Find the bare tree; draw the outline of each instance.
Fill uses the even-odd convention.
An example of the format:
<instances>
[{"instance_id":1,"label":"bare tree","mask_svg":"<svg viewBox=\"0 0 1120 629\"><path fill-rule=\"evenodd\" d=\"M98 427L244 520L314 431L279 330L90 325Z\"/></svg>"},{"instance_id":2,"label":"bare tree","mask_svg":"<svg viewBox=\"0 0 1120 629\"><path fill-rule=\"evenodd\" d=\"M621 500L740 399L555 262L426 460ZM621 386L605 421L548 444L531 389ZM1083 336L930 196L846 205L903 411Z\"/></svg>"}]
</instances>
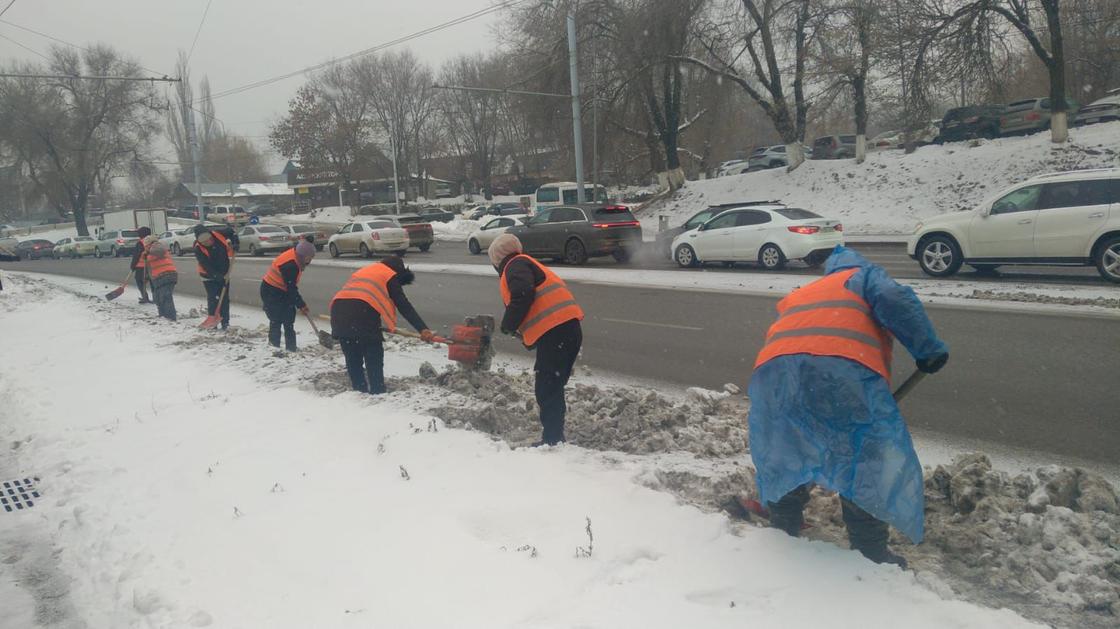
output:
<instances>
[{"instance_id":1,"label":"bare tree","mask_svg":"<svg viewBox=\"0 0 1120 629\"><path fill-rule=\"evenodd\" d=\"M459 155L464 156L471 167L468 175L485 193L490 199L493 173L496 160L500 118L500 95L456 90L446 90L441 97L441 110L448 139ZM478 55L461 55L446 62L440 72L441 83L451 86L501 88L501 60Z\"/></svg>"},{"instance_id":2,"label":"bare tree","mask_svg":"<svg viewBox=\"0 0 1120 629\"><path fill-rule=\"evenodd\" d=\"M91 195L104 191L114 174L125 174L132 162L146 161L152 138L157 133L159 104L151 85L143 82L99 79L37 79L17 78L0 80L0 126L8 130L3 140L29 169L29 175L35 186L56 208L72 210L79 235L88 235L86 208ZM81 51L59 48L51 49L48 66L25 65L14 68L17 72L74 76L141 77L140 66L106 45L95 45Z\"/></svg>"},{"instance_id":3,"label":"bare tree","mask_svg":"<svg viewBox=\"0 0 1120 629\"><path fill-rule=\"evenodd\" d=\"M878 0L839 0L825 6L816 40L821 53L816 60L826 76L835 76L851 90L856 137L856 163L863 163L866 158L868 114L868 81L876 45L876 23L882 19Z\"/></svg>"},{"instance_id":4,"label":"bare tree","mask_svg":"<svg viewBox=\"0 0 1120 629\"><path fill-rule=\"evenodd\" d=\"M727 16L718 16L700 29L699 36L707 51L707 60L692 56L680 56L681 60L737 84L767 114L786 147L790 171L805 161L802 146L809 106L805 91L806 66L811 36L810 0L740 0ZM791 71L782 61L792 53L792 104L787 93L786 77ZM788 34L790 40L782 41L783 34ZM748 61L739 62L745 54Z\"/></svg>"},{"instance_id":5,"label":"bare tree","mask_svg":"<svg viewBox=\"0 0 1120 629\"><path fill-rule=\"evenodd\" d=\"M329 67L300 88L290 101L287 114L271 127L270 143L284 158L298 160L302 168L332 173L341 190L350 190L357 172L373 168L380 154L374 145L374 119L370 100L361 88L361 77L353 65L338 64Z\"/></svg>"}]
</instances>

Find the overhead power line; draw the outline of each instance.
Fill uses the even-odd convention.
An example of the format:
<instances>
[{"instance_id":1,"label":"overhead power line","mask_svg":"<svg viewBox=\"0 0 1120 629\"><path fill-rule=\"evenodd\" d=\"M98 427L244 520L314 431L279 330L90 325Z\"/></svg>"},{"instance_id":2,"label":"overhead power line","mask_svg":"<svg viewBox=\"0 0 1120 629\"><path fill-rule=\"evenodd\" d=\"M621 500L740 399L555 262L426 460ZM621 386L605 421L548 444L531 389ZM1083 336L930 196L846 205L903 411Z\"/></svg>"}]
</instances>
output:
<instances>
[{"instance_id":1,"label":"overhead power line","mask_svg":"<svg viewBox=\"0 0 1120 629\"><path fill-rule=\"evenodd\" d=\"M0 39L3 39L45 60L50 61L50 58L43 54L7 36L0 34Z\"/></svg>"},{"instance_id":2,"label":"overhead power line","mask_svg":"<svg viewBox=\"0 0 1120 629\"><path fill-rule=\"evenodd\" d=\"M42 32L28 27L5 20L0 19L0 23L38 36L75 49L86 51L91 51L89 47L79 45ZM142 66L137 66L146 71L161 76L166 76L166 73ZM20 46L42 57L47 58L46 56L39 52L32 50L25 46Z\"/></svg>"},{"instance_id":3,"label":"overhead power line","mask_svg":"<svg viewBox=\"0 0 1120 629\"><path fill-rule=\"evenodd\" d=\"M269 85L294 77L299 76L377 52L457 25L471 21L498 11L521 3L526 0L507 0L491 6L448 21L381 44L352 53L343 57L331 60L290 72L212 94L210 100L227 97Z\"/></svg>"},{"instance_id":4,"label":"overhead power line","mask_svg":"<svg viewBox=\"0 0 1120 629\"><path fill-rule=\"evenodd\" d=\"M12 0L7 4L9 5L5 6L3 10L0 10L0 16L3 16L14 4L16 0Z\"/></svg>"},{"instance_id":5,"label":"overhead power line","mask_svg":"<svg viewBox=\"0 0 1120 629\"><path fill-rule=\"evenodd\" d=\"M212 0L208 0L203 14L196 32L186 59L186 65L188 65L195 49L199 36L204 25L212 2Z\"/></svg>"}]
</instances>

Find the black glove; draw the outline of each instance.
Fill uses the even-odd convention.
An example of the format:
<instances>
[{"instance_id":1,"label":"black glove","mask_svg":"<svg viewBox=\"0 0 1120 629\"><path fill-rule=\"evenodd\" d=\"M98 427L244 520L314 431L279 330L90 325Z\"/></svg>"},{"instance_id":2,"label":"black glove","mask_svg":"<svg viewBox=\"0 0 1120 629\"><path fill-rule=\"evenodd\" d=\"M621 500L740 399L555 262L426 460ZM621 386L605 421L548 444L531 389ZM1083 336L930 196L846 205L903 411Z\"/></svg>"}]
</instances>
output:
<instances>
[{"instance_id":1,"label":"black glove","mask_svg":"<svg viewBox=\"0 0 1120 629\"><path fill-rule=\"evenodd\" d=\"M517 332L518 331L510 329L503 327L501 327L501 333L512 336L515 336Z\"/></svg>"},{"instance_id":2,"label":"black glove","mask_svg":"<svg viewBox=\"0 0 1120 629\"><path fill-rule=\"evenodd\" d=\"M947 352L938 354L928 358L916 360L917 369L927 374L933 374L940 370L948 361L949 355Z\"/></svg>"}]
</instances>

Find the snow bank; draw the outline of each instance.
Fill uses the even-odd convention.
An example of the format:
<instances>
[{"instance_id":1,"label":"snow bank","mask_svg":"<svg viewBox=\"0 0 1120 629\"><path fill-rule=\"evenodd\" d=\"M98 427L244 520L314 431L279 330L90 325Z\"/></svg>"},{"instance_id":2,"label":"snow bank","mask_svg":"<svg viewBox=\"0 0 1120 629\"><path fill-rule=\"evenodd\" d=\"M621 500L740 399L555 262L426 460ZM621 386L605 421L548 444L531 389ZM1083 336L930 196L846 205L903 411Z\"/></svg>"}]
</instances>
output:
<instances>
[{"instance_id":1,"label":"snow bank","mask_svg":"<svg viewBox=\"0 0 1120 629\"><path fill-rule=\"evenodd\" d=\"M848 234L910 234L920 220L942 213L970 209L1001 188L1045 172L1117 166L1120 153L1120 121L1071 129L1068 145L1051 145L1048 133L923 147L908 156L899 150L873 151L862 166L851 160L810 160L791 173L778 169L688 183L680 192L664 201L652 204L640 217L647 232L657 231L658 215L668 215L674 227L708 205L749 200L780 200L842 221Z\"/></svg>"},{"instance_id":2,"label":"snow bank","mask_svg":"<svg viewBox=\"0 0 1120 629\"><path fill-rule=\"evenodd\" d=\"M195 626L308 627L312 626L465 627L706 627L785 626L1034 627L1015 614L945 599L912 574L870 563L834 545L794 541L774 531L729 525L725 517L678 505L671 495L634 484L644 474L643 458L573 447L513 450L479 432L445 429L443 422L410 407L408 397L398 393L377 399L352 393L324 397L310 380L325 363L339 371L339 357L313 346L297 354L272 354L252 324L224 343L216 332L198 332L194 320L167 324L139 307L70 294L45 281L14 276L22 291L0 293L0 328L20 332L5 336L5 359L0 365L0 432L9 455L0 464L5 475L37 475L43 498L32 510L0 515L1 582L15 582L30 596L5 596L5 619L29 617L28 605L36 604L35 617L97 627ZM401 368L391 348L389 368Z\"/></svg>"},{"instance_id":3,"label":"snow bank","mask_svg":"<svg viewBox=\"0 0 1120 629\"><path fill-rule=\"evenodd\" d=\"M436 222L431 223L434 233L436 239L441 241L456 242L465 242L471 233L478 229L480 222L459 217L456 217L448 223Z\"/></svg>"}]
</instances>

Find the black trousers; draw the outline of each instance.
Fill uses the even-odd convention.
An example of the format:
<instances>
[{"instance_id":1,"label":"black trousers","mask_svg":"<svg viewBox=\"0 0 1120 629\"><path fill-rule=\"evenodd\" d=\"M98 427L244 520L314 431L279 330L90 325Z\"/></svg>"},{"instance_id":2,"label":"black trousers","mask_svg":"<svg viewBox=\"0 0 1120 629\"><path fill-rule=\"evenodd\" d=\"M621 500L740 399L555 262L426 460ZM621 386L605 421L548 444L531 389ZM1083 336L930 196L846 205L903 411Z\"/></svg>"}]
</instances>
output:
<instances>
[{"instance_id":1,"label":"black trousers","mask_svg":"<svg viewBox=\"0 0 1120 629\"><path fill-rule=\"evenodd\" d=\"M848 533L850 546L864 554L878 554L886 549L889 533L888 525L876 518L842 496L841 497L842 516ZM797 537L803 523L803 510L810 500L809 485L802 485L784 496L777 502L768 503L771 516L770 521L772 526L780 529L792 536Z\"/></svg>"},{"instance_id":2,"label":"black trousers","mask_svg":"<svg viewBox=\"0 0 1120 629\"><path fill-rule=\"evenodd\" d=\"M134 269L134 279L141 296L139 301L146 302L151 301L146 287L146 269L142 268Z\"/></svg>"},{"instance_id":3,"label":"black trousers","mask_svg":"<svg viewBox=\"0 0 1120 629\"><path fill-rule=\"evenodd\" d=\"M173 321L177 320L177 314L173 297L173 293L176 285L175 281L161 281L157 277L152 286L152 295L157 307L159 316L166 318Z\"/></svg>"},{"instance_id":4,"label":"black trousers","mask_svg":"<svg viewBox=\"0 0 1120 629\"><path fill-rule=\"evenodd\" d=\"M536 344L535 381L535 395L539 408L542 427L542 443L553 445L565 441L564 428L566 409L565 388L571 376L574 364L582 345L582 329L579 321L573 319L550 330L541 337Z\"/></svg>"},{"instance_id":5,"label":"black trousers","mask_svg":"<svg viewBox=\"0 0 1120 629\"><path fill-rule=\"evenodd\" d=\"M354 390L374 394L381 394L386 392L384 380L384 353L382 340L374 338L355 339L351 338L341 338L339 342L345 358L346 367Z\"/></svg>"},{"instance_id":6,"label":"black trousers","mask_svg":"<svg viewBox=\"0 0 1120 629\"><path fill-rule=\"evenodd\" d=\"M280 347L281 332L282 330L287 351L296 351L297 347L294 323L297 311L294 305L287 300L286 293L276 290L262 281L261 286L261 297L264 310L270 322L269 343L275 347Z\"/></svg>"},{"instance_id":7,"label":"black trousers","mask_svg":"<svg viewBox=\"0 0 1120 629\"><path fill-rule=\"evenodd\" d=\"M203 283L207 296L207 315L214 314L222 291L225 286L224 280L204 280ZM229 323L230 303L231 298L229 289L227 287L225 297L222 301L221 308L221 324L223 328L228 327Z\"/></svg>"}]
</instances>

